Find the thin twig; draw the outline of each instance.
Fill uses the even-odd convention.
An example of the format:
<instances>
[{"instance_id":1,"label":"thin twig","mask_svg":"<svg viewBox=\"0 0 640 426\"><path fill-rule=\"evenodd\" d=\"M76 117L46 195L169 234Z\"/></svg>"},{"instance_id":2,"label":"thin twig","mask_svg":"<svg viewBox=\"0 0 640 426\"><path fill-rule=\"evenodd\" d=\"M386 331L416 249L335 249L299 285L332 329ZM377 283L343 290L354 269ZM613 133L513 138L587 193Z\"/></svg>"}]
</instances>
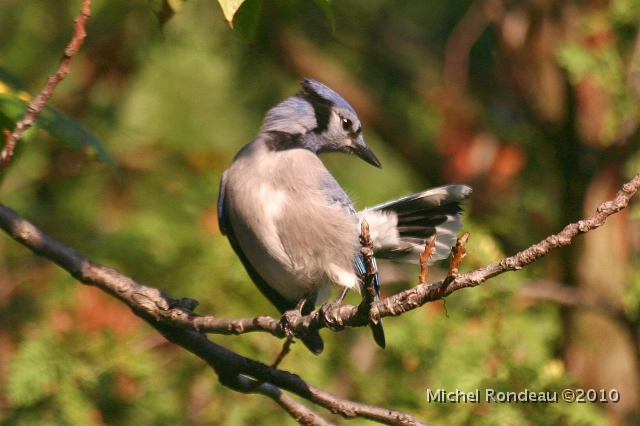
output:
<instances>
[{"instance_id":1,"label":"thin twig","mask_svg":"<svg viewBox=\"0 0 640 426\"><path fill-rule=\"evenodd\" d=\"M424 251L421 254L419 258L420 269L419 282L421 284L426 284L428 276L428 262L431 257L435 254L436 250L435 245L437 236L434 235L426 242Z\"/></svg>"},{"instance_id":2,"label":"thin twig","mask_svg":"<svg viewBox=\"0 0 640 426\"><path fill-rule=\"evenodd\" d=\"M362 301L358 307L360 313L368 318L373 303L376 297L376 292L374 285L377 271L374 265L373 256L374 256L373 247L373 241L370 236L369 226L366 220L363 220L361 226L360 242L362 246L361 251L366 267L366 271L363 277L364 285L362 293Z\"/></svg>"},{"instance_id":3,"label":"thin twig","mask_svg":"<svg viewBox=\"0 0 640 426\"><path fill-rule=\"evenodd\" d=\"M571 243L572 239L578 235L591 231L603 225L608 217L627 207L631 198L640 190L640 173L622 187L613 200L602 203L593 215L586 219L566 226L560 233L552 235L523 251L482 268L477 269L468 273L459 275L444 289L440 290L443 281L429 285L420 284L413 288L373 303L372 309L377 309L381 318L388 316L398 316L410 310L416 309L426 303L441 299L462 288L473 287L480 285L488 279L509 271L519 270L555 249L563 247ZM344 305L335 311L334 316L341 318L341 323L347 326L366 326L357 316L357 308L350 305ZM323 327L317 310L309 314L307 323L315 327ZM297 333L305 331L301 329L293 331Z\"/></svg>"},{"instance_id":4,"label":"thin twig","mask_svg":"<svg viewBox=\"0 0 640 426\"><path fill-rule=\"evenodd\" d=\"M70 42L65 50L64 55L56 72L49 77L44 88L34 99L28 106L23 119L18 122L12 133L5 129L3 131L5 138L5 145L0 155L0 172L10 162L17 144L26 130L32 127L59 83L68 75L71 61L78 51L82 44L86 35L85 25L91 14L91 0L82 0L79 16L75 18L74 33Z\"/></svg>"},{"instance_id":5,"label":"thin twig","mask_svg":"<svg viewBox=\"0 0 640 426\"><path fill-rule=\"evenodd\" d=\"M283 345L283 347L278 356L274 362L271 366L273 368L277 368L284 359L290 352L291 350L291 346L293 343L293 339L292 337L288 337Z\"/></svg>"},{"instance_id":6,"label":"thin twig","mask_svg":"<svg viewBox=\"0 0 640 426\"><path fill-rule=\"evenodd\" d=\"M466 255L466 250L465 245L470 235L467 231L459 238L458 238L454 247L452 247L451 254L451 259L449 269L447 274L441 285L438 287L438 291L442 293L446 293L447 288L455 279L458 275L458 270L461 263L463 259Z\"/></svg>"},{"instance_id":7,"label":"thin twig","mask_svg":"<svg viewBox=\"0 0 640 426\"><path fill-rule=\"evenodd\" d=\"M635 177L625 184L612 200L604 202L597 208L595 213L586 219L568 225L559 233L555 234L517 254L487 266L459 276L445 293L447 295L461 288L478 286L488 279L505 272L519 270L555 249L571 244L573 238L598 228L605 224L607 218L627 207L631 198L640 190L640 172Z\"/></svg>"}]
</instances>

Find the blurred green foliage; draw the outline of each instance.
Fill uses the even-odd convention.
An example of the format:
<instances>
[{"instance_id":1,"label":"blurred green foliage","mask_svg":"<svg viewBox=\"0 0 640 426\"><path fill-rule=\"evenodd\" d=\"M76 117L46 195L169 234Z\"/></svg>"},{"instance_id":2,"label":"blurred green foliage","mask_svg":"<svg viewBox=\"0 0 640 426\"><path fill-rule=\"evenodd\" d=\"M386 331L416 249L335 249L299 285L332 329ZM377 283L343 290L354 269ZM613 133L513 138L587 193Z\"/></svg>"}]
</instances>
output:
<instances>
[{"instance_id":1,"label":"blurred green foliage","mask_svg":"<svg viewBox=\"0 0 640 426\"><path fill-rule=\"evenodd\" d=\"M171 17L156 15L165 3L94 1L85 44L49 105L74 118L73 129L88 129L109 153L122 173L119 179L103 162L67 146L75 138L31 130L21 142L9 169L0 174L0 199L45 231L94 260L174 296L198 299L198 313L225 317L246 317L277 312L256 290L218 228L216 206L219 178L237 151L256 134L265 111L298 90L297 79L307 76L322 80L344 95L363 117L365 137L384 165L380 171L345 155L328 155L322 158L361 208L445 182L468 182L476 189L465 216L465 229L471 233L464 269L478 268L524 248L582 216L587 185L603 166L638 172L638 99L632 87L634 44L640 12L637 1L614 0L605 5L572 5L573 33L533 47L525 43L544 40L543 15L559 26L562 5L552 1L501 3L505 19L498 24L485 17L486 27L476 38L460 24L472 22L472 2L397 2L388 0L335 2L315 1L244 2L253 4L241 36L230 29L218 3L207 1L170 2L178 13ZM0 238L0 425L195 425L294 424L293 420L264 396L241 395L222 387L204 362L167 343L118 302L92 288L79 285L65 273L4 236ZM451 425L610 424L615 418L597 404L428 404L427 389L559 392L564 388L581 386L578 378L568 373L563 351L567 310L553 303L523 302L520 292L525 280L546 279L575 285L574 252L566 248L517 273L506 274L385 323L389 347L379 350L366 329L324 332L326 350L317 358L297 344L281 367L336 395L414 414L426 423ZM41 89L69 40L79 1L26 0L0 3L0 65L34 93ZM211 336L212 340L266 364L275 358L283 342L260 333L240 336ZM623 299L629 322L637 321L640 295L637 212L630 217L629 272ZM390 294L414 286L418 272L414 266L383 282L383 292ZM469 59L467 77L459 78L445 65L460 55ZM531 37L517 38L523 21ZM391 277L389 265L381 265L381 278ZM591 99L605 99L589 110ZM604 123L593 129L580 123ZM336 423L342 419L320 411Z\"/></svg>"},{"instance_id":2,"label":"blurred green foliage","mask_svg":"<svg viewBox=\"0 0 640 426\"><path fill-rule=\"evenodd\" d=\"M46 130L53 136L72 147L94 155L113 169L117 173L117 166L101 144L93 135L65 114L53 108L45 106L36 120L36 125ZM23 118L29 102L33 101L32 95L22 88L22 84L16 83L17 79L0 68L0 122L8 129L13 128L18 121Z\"/></svg>"}]
</instances>

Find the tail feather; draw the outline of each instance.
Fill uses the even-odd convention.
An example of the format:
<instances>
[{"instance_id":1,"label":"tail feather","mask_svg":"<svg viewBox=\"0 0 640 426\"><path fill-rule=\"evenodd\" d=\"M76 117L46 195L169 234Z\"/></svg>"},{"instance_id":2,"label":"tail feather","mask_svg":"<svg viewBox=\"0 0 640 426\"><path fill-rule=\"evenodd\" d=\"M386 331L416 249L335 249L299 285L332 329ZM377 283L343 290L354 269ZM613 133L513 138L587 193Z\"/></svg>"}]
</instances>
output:
<instances>
[{"instance_id":1,"label":"tail feather","mask_svg":"<svg viewBox=\"0 0 640 426\"><path fill-rule=\"evenodd\" d=\"M383 349L386 347L386 340L381 318L377 324L372 322L369 324L371 328L375 342ZM366 273L366 266L363 257L359 254L355 255L354 264L356 269L361 276ZM374 277L373 284L375 294L374 301L378 301L380 292L380 281L377 272ZM377 270L377 265L375 257L372 258L374 268ZM364 285L363 281L360 285Z\"/></svg>"},{"instance_id":2,"label":"tail feather","mask_svg":"<svg viewBox=\"0 0 640 426\"><path fill-rule=\"evenodd\" d=\"M301 339L304 344L313 354L318 355L322 353L324 348L324 344L322 339L318 331L315 330L308 333Z\"/></svg>"},{"instance_id":3,"label":"tail feather","mask_svg":"<svg viewBox=\"0 0 640 426\"><path fill-rule=\"evenodd\" d=\"M380 321L376 324L375 324L371 322L370 325L374 339L377 345L383 349L386 347L386 340L382 322L381 318Z\"/></svg>"},{"instance_id":4,"label":"tail feather","mask_svg":"<svg viewBox=\"0 0 640 426\"><path fill-rule=\"evenodd\" d=\"M366 209L358 214L360 219L366 219L370 226L371 235L374 241L374 250L377 257L392 259L417 263L420 255L424 249L425 240L436 234L436 253L432 256L431 262L448 257L451 247L455 242L457 232L461 229L462 225L460 218L462 211L461 203L471 195L471 188L464 185L449 185L428 190L398 199L390 202Z\"/></svg>"},{"instance_id":5,"label":"tail feather","mask_svg":"<svg viewBox=\"0 0 640 426\"><path fill-rule=\"evenodd\" d=\"M374 241L374 250L376 258L386 258L418 263L419 255L423 252L425 241L433 235L437 235L436 252L432 257L432 261L445 258L449 255L451 246L455 243L456 233L463 227L460 218L462 211L461 203L471 195L471 188L464 185L449 185L428 190L364 210L358 213L360 221L367 219L371 237ZM386 342L382 319L377 323L369 323L375 341L381 348L385 348ZM364 261L360 255L356 255L355 264L359 274L365 274ZM379 279L376 274L374 282L377 301L379 293Z\"/></svg>"}]
</instances>

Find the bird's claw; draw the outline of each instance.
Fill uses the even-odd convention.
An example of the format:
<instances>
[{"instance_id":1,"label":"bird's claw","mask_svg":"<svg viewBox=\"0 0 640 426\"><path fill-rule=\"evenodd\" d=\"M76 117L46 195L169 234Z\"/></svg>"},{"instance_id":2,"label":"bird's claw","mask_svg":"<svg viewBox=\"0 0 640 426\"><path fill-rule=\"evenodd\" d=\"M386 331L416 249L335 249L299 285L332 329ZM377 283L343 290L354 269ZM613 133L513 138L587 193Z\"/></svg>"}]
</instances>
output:
<instances>
[{"instance_id":1,"label":"bird's claw","mask_svg":"<svg viewBox=\"0 0 640 426\"><path fill-rule=\"evenodd\" d=\"M343 330L345 327L342 319L339 314L339 309L342 305L342 301L336 301L323 304L320 309L323 317L324 317L327 328L334 332Z\"/></svg>"},{"instance_id":2,"label":"bird's claw","mask_svg":"<svg viewBox=\"0 0 640 426\"><path fill-rule=\"evenodd\" d=\"M285 312L282 317L280 323L281 321L283 331L286 337L291 338L295 337L294 331L302 321L302 313L298 310L294 309Z\"/></svg>"}]
</instances>

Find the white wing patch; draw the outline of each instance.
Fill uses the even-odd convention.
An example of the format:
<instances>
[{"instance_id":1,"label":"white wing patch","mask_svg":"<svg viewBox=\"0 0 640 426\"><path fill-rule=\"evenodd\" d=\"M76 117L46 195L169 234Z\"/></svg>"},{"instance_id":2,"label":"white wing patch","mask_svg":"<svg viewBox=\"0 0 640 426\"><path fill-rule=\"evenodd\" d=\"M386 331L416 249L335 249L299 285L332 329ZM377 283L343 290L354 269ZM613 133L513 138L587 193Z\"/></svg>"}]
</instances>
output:
<instances>
[{"instance_id":1,"label":"white wing patch","mask_svg":"<svg viewBox=\"0 0 640 426\"><path fill-rule=\"evenodd\" d=\"M370 227L370 235L374 242L374 251L383 248L397 247L400 243L400 236L397 229L398 219L396 212L381 211L365 210L358 213L358 217L361 224L365 218Z\"/></svg>"},{"instance_id":2,"label":"white wing patch","mask_svg":"<svg viewBox=\"0 0 640 426\"><path fill-rule=\"evenodd\" d=\"M378 250L392 250L402 247L407 255L395 260L413 263L418 263L420 254L424 251L424 245L405 241L402 240L398 231L398 217L395 212L366 209L357 213L361 224L363 219L367 219L370 229L370 235L374 242L374 252ZM459 214L452 216L448 216L446 221L435 227L436 239L436 251L429 260L429 264L448 257L452 246L456 241L456 234L462 227ZM435 196L445 198L448 193L442 187L423 192L431 197ZM464 195L462 190L467 187L460 186L462 189L453 188ZM395 203L395 201L386 204Z\"/></svg>"}]
</instances>

